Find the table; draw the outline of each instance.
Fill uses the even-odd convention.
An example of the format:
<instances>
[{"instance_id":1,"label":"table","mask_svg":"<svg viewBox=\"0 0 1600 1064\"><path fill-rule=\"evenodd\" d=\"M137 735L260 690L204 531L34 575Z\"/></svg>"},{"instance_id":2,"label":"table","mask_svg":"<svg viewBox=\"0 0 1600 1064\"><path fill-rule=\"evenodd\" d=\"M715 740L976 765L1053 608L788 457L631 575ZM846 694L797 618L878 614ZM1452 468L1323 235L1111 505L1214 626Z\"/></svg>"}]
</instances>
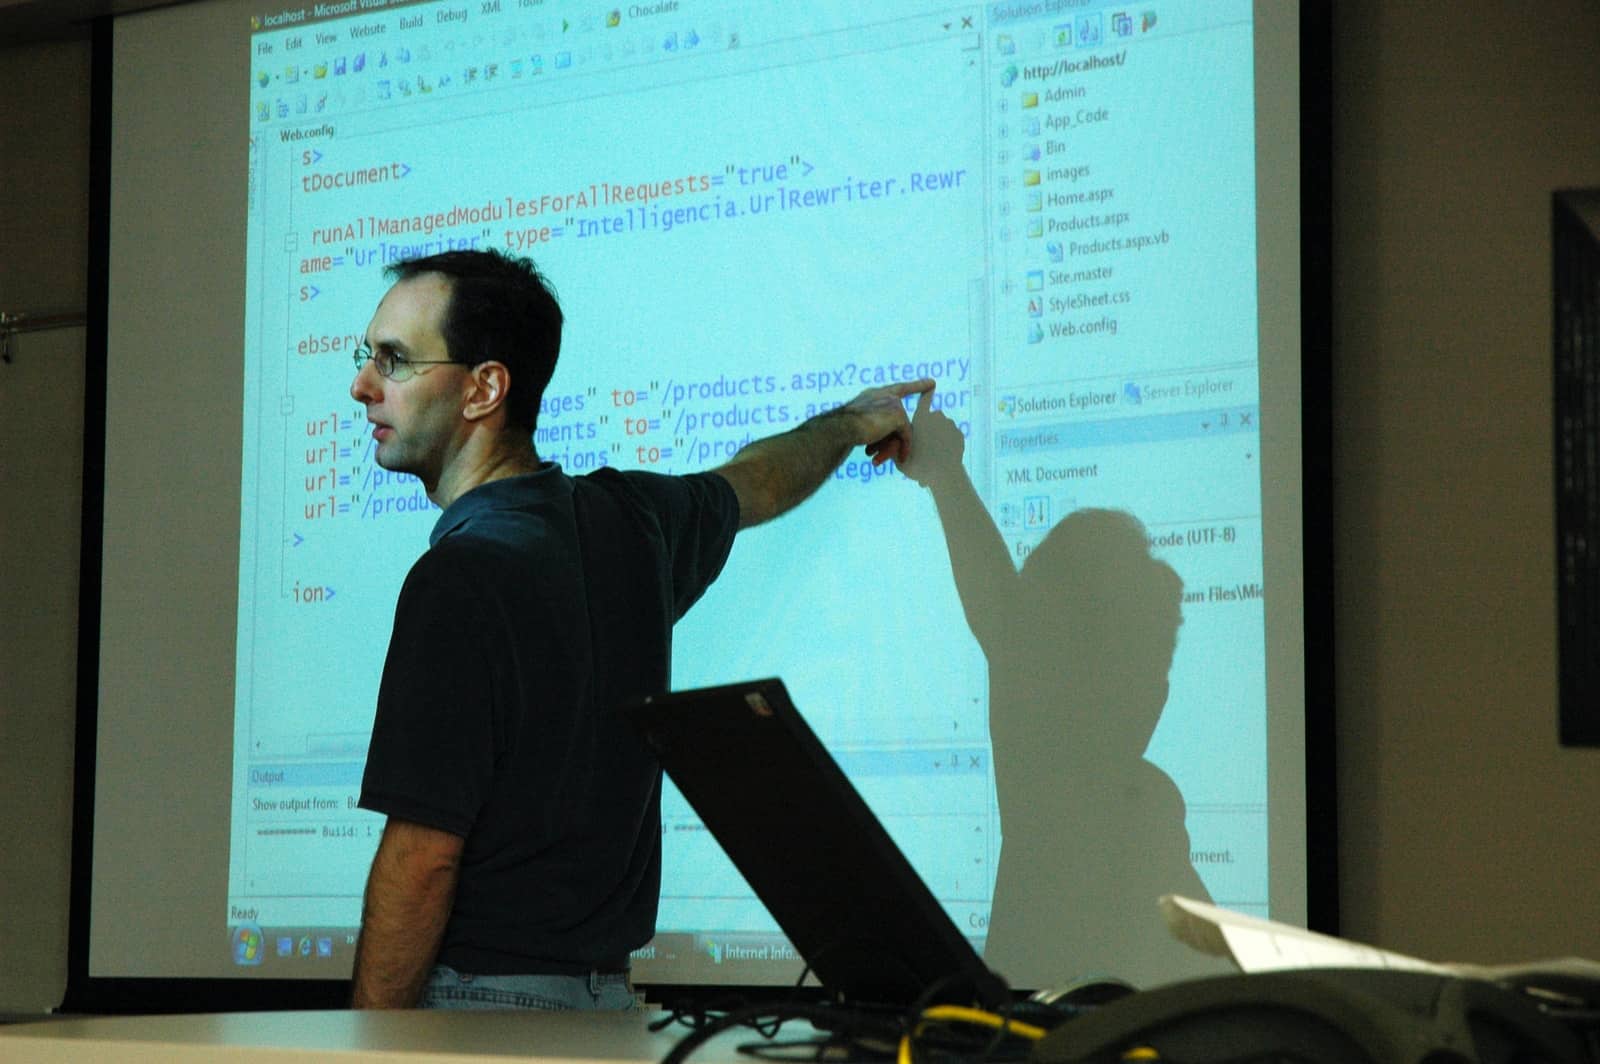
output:
<instances>
[{"instance_id":1,"label":"table","mask_svg":"<svg viewBox=\"0 0 1600 1064\"><path fill-rule=\"evenodd\" d=\"M367 1011L330 1010L48 1019L0 1027L0 1060L8 1064L39 1062L162 1064L191 1062L257 1064L303 1064L310 1061L361 1062L491 1062L514 1059L593 1064L636 1064L661 1060L688 1030L679 1025L654 1033L647 1026L660 1012L609 1013L421 1010ZM723 1035L694 1053L693 1064L723 1064L740 1059L735 1047L758 1036L744 1030ZM809 1027L794 1021L784 1032L802 1037Z\"/></svg>"}]
</instances>

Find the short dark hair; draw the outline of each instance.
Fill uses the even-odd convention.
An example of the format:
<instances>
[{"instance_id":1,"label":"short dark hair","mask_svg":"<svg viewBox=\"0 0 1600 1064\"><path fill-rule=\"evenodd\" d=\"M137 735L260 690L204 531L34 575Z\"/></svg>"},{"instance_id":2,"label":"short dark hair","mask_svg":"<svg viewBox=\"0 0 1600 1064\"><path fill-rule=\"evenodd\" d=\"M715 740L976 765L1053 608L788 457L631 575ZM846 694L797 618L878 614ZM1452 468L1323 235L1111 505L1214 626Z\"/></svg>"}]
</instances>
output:
<instances>
[{"instance_id":1,"label":"short dark hair","mask_svg":"<svg viewBox=\"0 0 1600 1064\"><path fill-rule=\"evenodd\" d=\"M441 328L450 359L472 366L485 361L499 361L510 370L511 386L505 404L509 423L533 433L542 396L554 372L560 348L563 316L551 285L530 258L512 256L492 249L450 251L392 262L385 269L386 275L401 282L429 272L449 278L451 295Z\"/></svg>"}]
</instances>

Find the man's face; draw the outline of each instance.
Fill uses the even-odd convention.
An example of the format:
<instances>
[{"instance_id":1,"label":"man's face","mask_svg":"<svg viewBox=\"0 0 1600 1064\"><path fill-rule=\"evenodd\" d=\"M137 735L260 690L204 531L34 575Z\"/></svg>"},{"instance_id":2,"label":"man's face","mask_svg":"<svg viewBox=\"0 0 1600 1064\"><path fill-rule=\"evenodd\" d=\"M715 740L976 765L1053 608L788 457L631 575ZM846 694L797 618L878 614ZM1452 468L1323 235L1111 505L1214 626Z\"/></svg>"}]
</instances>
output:
<instances>
[{"instance_id":1,"label":"man's face","mask_svg":"<svg viewBox=\"0 0 1600 1064\"><path fill-rule=\"evenodd\" d=\"M401 367L395 376L411 375L405 380L384 379L371 359L362 366L351 385L350 395L365 406L376 444L375 461L384 469L418 475L430 492L436 484L464 424L460 414L471 379L461 364L422 364ZM422 274L395 284L382 299L366 331L365 341L374 353L387 351L413 363L436 362L450 358L441 328L450 298L450 282L440 274Z\"/></svg>"}]
</instances>

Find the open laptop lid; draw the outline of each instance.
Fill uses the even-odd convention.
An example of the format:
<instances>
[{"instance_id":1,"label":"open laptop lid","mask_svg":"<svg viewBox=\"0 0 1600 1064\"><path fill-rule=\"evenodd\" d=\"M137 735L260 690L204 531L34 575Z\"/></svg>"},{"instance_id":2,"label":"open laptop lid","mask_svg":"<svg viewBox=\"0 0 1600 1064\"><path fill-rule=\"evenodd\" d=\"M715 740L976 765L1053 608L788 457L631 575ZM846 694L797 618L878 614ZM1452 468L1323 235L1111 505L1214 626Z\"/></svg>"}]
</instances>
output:
<instances>
[{"instance_id":1,"label":"open laptop lid","mask_svg":"<svg viewBox=\"0 0 1600 1064\"><path fill-rule=\"evenodd\" d=\"M626 710L674 782L830 994L850 1004L908 1006L927 993L929 1002L1002 1004L1007 995L1003 981L989 971L793 705L781 680L768 679L656 696Z\"/></svg>"}]
</instances>

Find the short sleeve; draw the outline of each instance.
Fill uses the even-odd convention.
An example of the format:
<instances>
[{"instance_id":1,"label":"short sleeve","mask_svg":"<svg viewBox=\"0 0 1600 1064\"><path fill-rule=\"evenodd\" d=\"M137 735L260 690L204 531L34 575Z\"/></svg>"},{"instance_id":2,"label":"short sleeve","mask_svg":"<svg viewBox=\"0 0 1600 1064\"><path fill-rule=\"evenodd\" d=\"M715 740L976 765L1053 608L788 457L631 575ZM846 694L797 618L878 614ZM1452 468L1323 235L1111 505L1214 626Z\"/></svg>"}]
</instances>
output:
<instances>
[{"instance_id":1,"label":"short sleeve","mask_svg":"<svg viewBox=\"0 0 1600 1064\"><path fill-rule=\"evenodd\" d=\"M719 575L729 555L738 526L738 501L731 485L719 475L707 472L678 477L636 473L636 484L654 499L670 563L674 620L680 619Z\"/></svg>"},{"instance_id":2,"label":"short sleeve","mask_svg":"<svg viewBox=\"0 0 1600 1064\"><path fill-rule=\"evenodd\" d=\"M687 518L667 532L667 547L672 555L672 601L675 609L674 622L690 610L726 565L734 536L739 530L739 498L733 492L733 486L717 474L694 474L678 478L690 500Z\"/></svg>"},{"instance_id":3,"label":"short sleeve","mask_svg":"<svg viewBox=\"0 0 1600 1064\"><path fill-rule=\"evenodd\" d=\"M450 563L449 552L436 549L424 554L407 576L396 608L394 628L382 677L360 799L361 807L465 837L471 830L493 784L495 762L492 681L480 635L486 629L476 620L480 608L463 588L471 585Z\"/></svg>"}]
</instances>

